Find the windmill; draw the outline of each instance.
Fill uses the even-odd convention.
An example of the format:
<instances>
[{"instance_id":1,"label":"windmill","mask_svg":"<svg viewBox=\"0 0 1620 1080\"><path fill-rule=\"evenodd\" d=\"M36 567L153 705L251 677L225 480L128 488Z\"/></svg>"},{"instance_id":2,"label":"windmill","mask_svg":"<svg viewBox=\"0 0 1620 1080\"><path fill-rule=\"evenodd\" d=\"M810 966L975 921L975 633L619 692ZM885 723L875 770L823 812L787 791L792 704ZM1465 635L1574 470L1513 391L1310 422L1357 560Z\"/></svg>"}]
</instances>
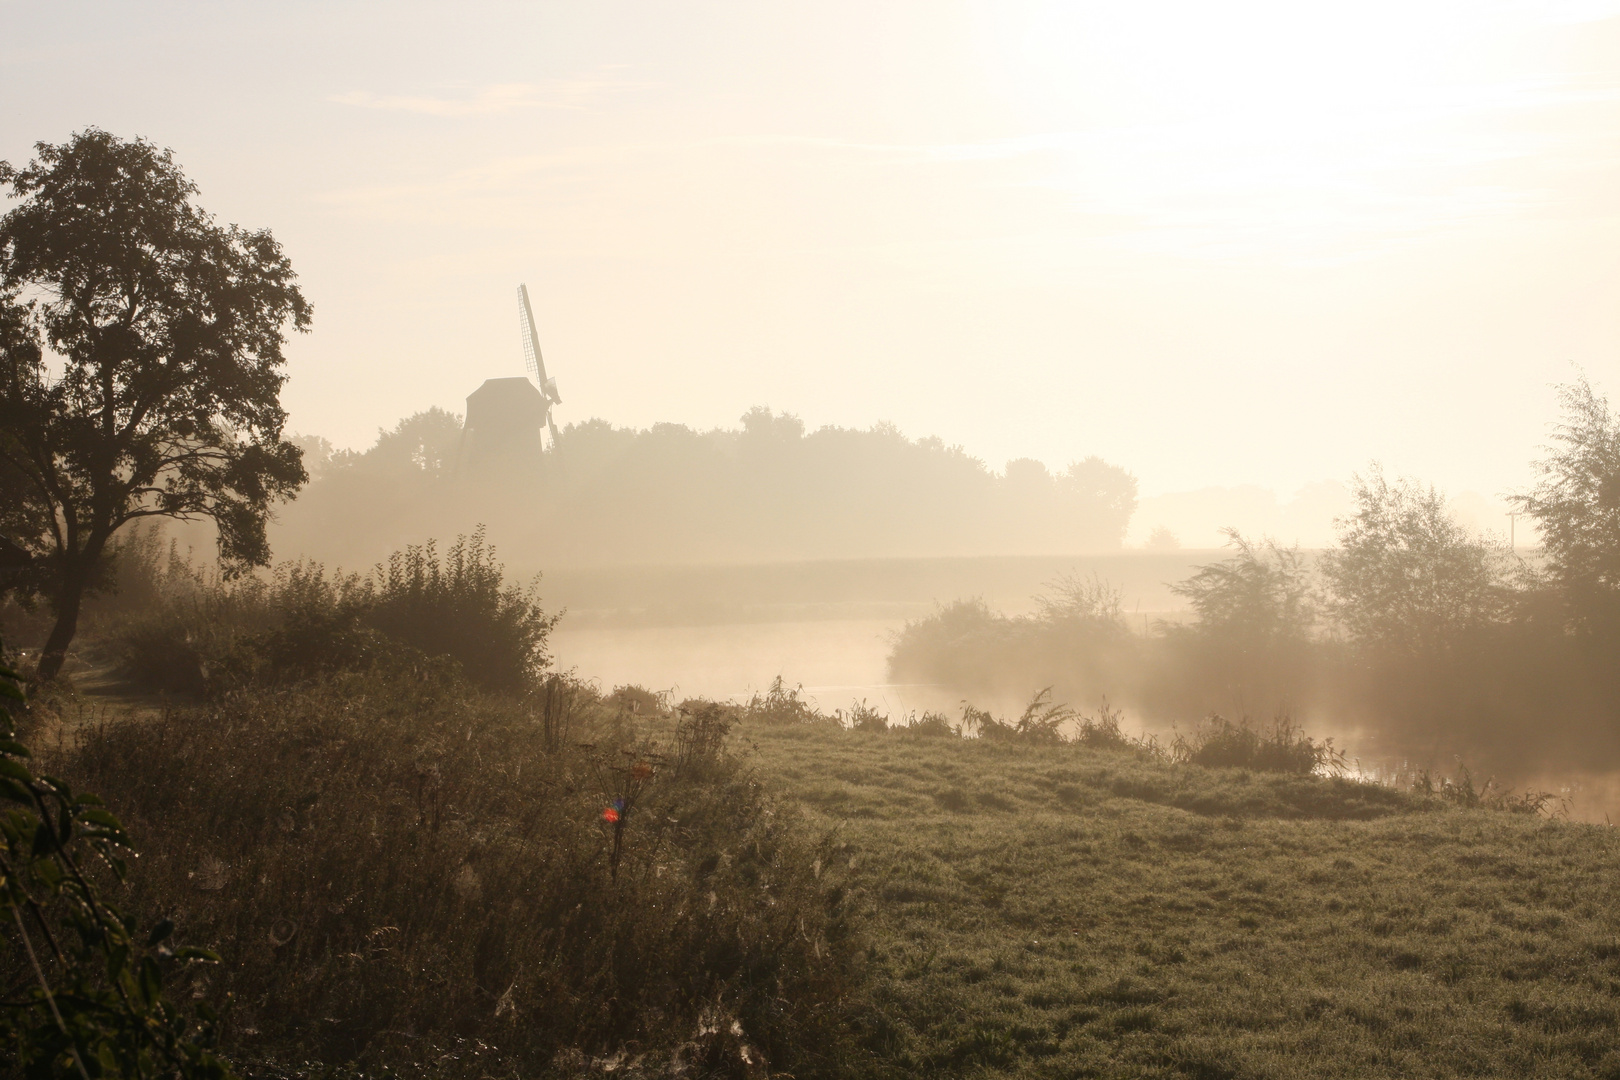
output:
<instances>
[{"instance_id":1,"label":"windmill","mask_svg":"<svg viewBox=\"0 0 1620 1080\"><path fill-rule=\"evenodd\" d=\"M526 284L520 284L518 288L520 332L528 375L539 387L544 397L544 420L553 445L557 438L557 429L551 415L551 405L562 403L555 379L547 377Z\"/></svg>"}]
</instances>

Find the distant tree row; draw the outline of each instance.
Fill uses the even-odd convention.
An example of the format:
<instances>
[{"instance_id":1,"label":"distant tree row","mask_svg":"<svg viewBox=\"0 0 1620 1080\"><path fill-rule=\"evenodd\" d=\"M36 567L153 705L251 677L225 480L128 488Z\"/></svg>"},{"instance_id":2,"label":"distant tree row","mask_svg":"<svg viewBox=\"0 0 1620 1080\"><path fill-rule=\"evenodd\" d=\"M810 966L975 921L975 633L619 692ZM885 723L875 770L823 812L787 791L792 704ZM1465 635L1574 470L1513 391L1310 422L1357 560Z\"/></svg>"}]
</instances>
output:
<instances>
[{"instance_id":1,"label":"distant tree row","mask_svg":"<svg viewBox=\"0 0 1620 1080\"><path fill-rule=\"evenodd\" d=\"M1003 474L938 438L909 439L888 423L864 430L828 427L809 432L797 417L760 407L747 412L738 428L699 431L674 423L633 430L595 419L564 428L555 446L525 465L470 475L459 465L460 419L437 408L406 419L365 452L334 452L319 439L304 440L313 483L283 514L277 548L355 565L403 544L485 522L508 556L525 565L989 554L1051 554L1118 548L1135 507L1137 484L1131 473L1091 456L1056 474L1028 458L1009 462Z\"/></svg>"}]
</instances>

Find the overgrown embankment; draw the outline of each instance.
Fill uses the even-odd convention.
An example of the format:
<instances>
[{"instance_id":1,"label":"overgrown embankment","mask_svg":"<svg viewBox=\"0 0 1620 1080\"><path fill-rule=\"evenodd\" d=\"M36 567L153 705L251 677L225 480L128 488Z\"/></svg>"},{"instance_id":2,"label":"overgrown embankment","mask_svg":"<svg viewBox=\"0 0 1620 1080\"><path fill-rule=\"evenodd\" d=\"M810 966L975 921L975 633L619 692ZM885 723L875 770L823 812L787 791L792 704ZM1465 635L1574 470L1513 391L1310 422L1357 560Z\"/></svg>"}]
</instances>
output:
<instances>
[{"instance_id":1,"label":"overgrown embankment","mask_svg":"<svg viewBox=\"0 0 1620 1080\"><path fill-rule=\"evenodd\" d=\"M213 977L190 988L221 1008L224 1053L252 1074L281 1075L313 1062L449 1076L560 1075L634 1065L648 1074L761 1076L767 1067L801 1076L848 1074L858 970L836 878L815 869L829 858L794 812L784 812L725 744L726 716L700 704L683 714L637 713L638 695L604 698L584 687L553 680L526 701L476 692L443 663L407 660L282 688L254 685L150 718L87 727L49 763L114 806L143 849L126 906L172 917L185 941L212 946L225 958Z\"/></svg>"}]
</instances>

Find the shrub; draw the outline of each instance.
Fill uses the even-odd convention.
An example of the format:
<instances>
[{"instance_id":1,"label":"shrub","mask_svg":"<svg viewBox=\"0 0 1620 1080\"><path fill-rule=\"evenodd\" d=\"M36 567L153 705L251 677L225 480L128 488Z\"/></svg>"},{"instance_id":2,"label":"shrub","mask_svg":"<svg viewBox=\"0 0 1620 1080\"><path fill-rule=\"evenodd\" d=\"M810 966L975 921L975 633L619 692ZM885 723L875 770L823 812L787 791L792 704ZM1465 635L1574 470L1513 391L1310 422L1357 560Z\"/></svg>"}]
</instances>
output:
<instances>
[{"instance_id":1,"label":"shrub","mask_svg":"<svg viewBox=\"0 0 1620 1080\"><path fill-rule=\"evenodd\" d=\"M1569 799L1550 792L1533 790L1516 793L1498 784L1493 776L1477 787L1469 769L1459 761L1456 775L1452 777L1436 776L1426 769L1419 771L1410 785L1414 793L1461 808L1484 808L1533 815L1543 814L1550 816L1568 815Z\"/></svg>"},{"instance_id":2,"label":"shrub","mask_svg":"<svg viewBox=\"0 0 1620 1080\"><path fill-rule=\"evenodd\" d=\"M459 662L467 677L487 690L514 692L525 689L549 661L544 645L558 617L545 614L539 603L538 580L527 589L505 585L503 571L480 528L470 537L460 537L441 561L433 542L399 551L374 573L366 622L383 633L426 654L450 656Z\"/></svg>"},{"instance_id":3,"label":"shrub","mask_svg":"<svg viewBox=\"0 0 1620 1080\"><path fill-rule=\"evenodd\" d=\"M755 693L742 709L742 718L748 721L772 724L830 724L842 726L838 716L830 717L823 714L802 697L803 687L799 686L789 689L780 674L772 682L765 694Z\"/></svg>"},{"instance_id":4,"label":"shrub","mask_svg":"<svg viewBox=\"0 0 1620 1080\"><path fill-rule=\"evenodd\" d=\"M960 737L959 729L951 724L944 714L937 712L926 712L920 717L913 716L909 723L893 725L891 730L915 736L933 738L955 738Z\"/></svg>"},{"instance_id":5,"label":"shrub","mask_svg":"<svg viewBox=\"0 0 1620 1080\"><path fill-rule=\"evenodd\" d=\"M1286 717L1278 717L1268 731L1259 731L1246 722L1237 724L1218 716L1212 716L1189 740L1179 736L1171 751L1173 759L1202 766L1247 768L1256 770L1309 775L1320 770L1342 773L1346 766L1345 754L1334 749L1331 739L1316 743Z\"/></svg>"},{"instance_id":6,"label":"shrub","mask_svg":"<svg viewBox=\"0 0 1620 1080\"><path fill-rule=\"evenodd\" d=\"M1018 720L1013 722L1002 721L986 710L979 709L968 703L963 702L963 717L960 730L964 735L976 734L979 738L991 741L1015 741L1051 745L1061 744L1066 741L1062 726L1077 717L1075 713L1065 705L1051 703L1051 687L1046 687L1033 697Z\"/></svg>"},{"instance_id":7,"label":"shrub","mask_svg":"<svg viewBox=\"0 0 1620 1080\"><path fill-rule=\"evenodd\" d=\"M852 704L847 717L840 715L840 722L845 723L851 730L876 733L885 733L891 730L887 715L870 706L863 700Z\"/></svg>"},{"instance_id":8,"label":"shrub","mask_svg":"<svg viewBox=\"0 0 1620 1080\"><path fill-rule=\"evenodd\" d=\"M1495 542L1471 534L1451 517L1445 499L1438 490L1405 478L1391 483L1376 464L1367 477L1353 476L1352 491L1358 505L1355 514L1337 521L1340 547L1324 552L1320 567L1332 597L1331 610L1354 641L1379 651L1428 653L1450 649L1471 630L1494 622L1506 611L1506 555Z\"/></svg>"},{"instance_id":9,"label":"shrub","mask_svg":"<svg viewBox=\"0 0 1620 1080\"><path fill-rule=\"evenodd\" d=\"M318 562L280 564L269 576L230 581L194 567L171 548L168 564L159 576L158 601L145 610L116 616L107 635L113 660L124 678L141 689L200 693L213 684L252 682L282 684L341 671L363 671L384 660L397 666L423 656L448 656L474 682L485 689L515 693L531 688L548 661L545 642L557 618L542 609L535 589L504 585L503 571L480 531L459 539L442 558L433 543L405 548L367 577L339 572L331 575Z\"/></svg>"},{"instance_id":10,"label":"shrub","mask_svg":"<svg viewBox=\"0 0 1620 1080\"><path fill-rule=\"evenodd\" d=\"M1106 699L1100 705L1097 717L1079 716L1074 742L1095 749L1123 751L1139 744L1124 734L1120 722L1123 714L1119 710L1111 709Z\"/></svg>"}]
</instances>

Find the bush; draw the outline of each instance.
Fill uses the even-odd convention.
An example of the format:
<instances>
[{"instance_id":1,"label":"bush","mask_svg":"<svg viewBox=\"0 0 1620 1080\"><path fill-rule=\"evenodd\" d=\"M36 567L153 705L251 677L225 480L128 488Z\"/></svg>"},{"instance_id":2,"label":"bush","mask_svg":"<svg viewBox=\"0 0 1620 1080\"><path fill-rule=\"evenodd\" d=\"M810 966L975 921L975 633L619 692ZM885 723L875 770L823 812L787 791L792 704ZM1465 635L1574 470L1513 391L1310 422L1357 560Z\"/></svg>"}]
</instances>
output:
<instances>
[{"instance_id":1,"label":"bush","mask_svg":"<svg viewBox=\"0 0 1620 1080\"><path fill-rule=\"evenodd\" d=\"M281 564L267 577L228 581L193 566L173 551L158 578L157 601L145 609L114 617L106 638L116 669L132 684L146 690L194 693L243 682L277 685L343 671L362 672L381 662L397 667L425 657L447 656L476 684L488 690L516 693L531 688L549 660L544 644L557 618L543 611L535 589L505 585L501 567L480 531L459 540L442 559L433 543L400 551L368 577L328 572L318 562Z\"/></svg>"},{"instance_id":2,"label":"bush","mask_svg":"<svg viewBox=\"0 0 1620 1080\"><path fill-rule=\"evenodd\" d=\"M937 712L926 712L920 717L913 716L909 723L893 725L890 730L919 737L936 738L960 738L960 731L951 724L944 714Z\"/></svg>"},{"instance_id":3,"label":"bush","mask_svg":"<svg viewBox=\"0 0 1620 1080\"><path fill-rule=\"evenodd\" d=\"M544 646L558 616L547 615L539 605L538 580L527 589L505 585L503 571L480 528L470 537L460 537L441 561L433 542L397 552L373 574L364 621L373 628L426 654L453 657L471 681L488 690L514 692L527 688L550 660Z\"/></svg>"},{"instance_id":4,"label":"bush","mask_svg":"<svg viewBox=\"0 0 1620 1080\"><path fill-rule=\"evenodd\" d=\"M1120 723L1123 714L1119 710L1111 709L1104 699L1095 718L1083 716L1079 717L1074 742L1095 749L1121 751L1140 745L1124 734Z\"/></svg>"},{"instance_id":5,"label":"bush","mask_svg":"<svg viewBox=\"0 0 1620 1080\"><path fill-rule=\"evenodd\" d=\"M1307 775L1323 770L1342 774L1345 768L1345 755L1333 748L1331 739L1316 743L1286 717L1277 718L1269 730L1262 733L1247 723L1237 724L1215 715L1189 739L1179 737L1172 748L1172 758L1191 764L1214 767L1231 767Z\"/></svg>"}]
</instances>

